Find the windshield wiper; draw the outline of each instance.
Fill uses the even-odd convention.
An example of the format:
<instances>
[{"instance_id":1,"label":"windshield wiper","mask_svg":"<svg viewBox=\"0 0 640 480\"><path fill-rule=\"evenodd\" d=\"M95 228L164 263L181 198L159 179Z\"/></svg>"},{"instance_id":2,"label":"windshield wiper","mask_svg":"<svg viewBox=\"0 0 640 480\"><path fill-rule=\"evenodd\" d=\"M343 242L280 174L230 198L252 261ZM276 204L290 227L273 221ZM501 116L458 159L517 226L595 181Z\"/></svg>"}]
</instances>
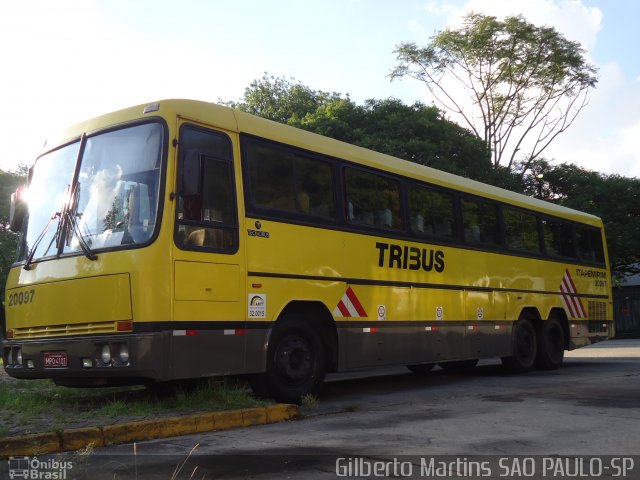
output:
<instances>
[{"instance_id":1,"label":"windshield wiper","mask_svg":"<svg viewBox=\"0 0 640 480\"><path fill-rule=\"evenodd\" d=\"M81 183L77 182L69 201L68 208L65 209L63 214L69 226L71 227L72 231L67 231L67 245L69 245L72 237L71 233L75 234L78 240L78 243L85 255L88 259L94 261L98 259L98 256L93 252L84 235L77 220L79 214L77 213L79 192Z\"/></svg>"},{"instance_id":2,"label":"windshield wiper","mask_svg":"<svg viewBox=\"0 0 640 480\"><path fill-rule=\"evenodd\" d=\"M49 229L52 223L56 218L60 218L63 214L59 211L56 211L51 217L39 236L38 236L29 252L23 267L25 270L29 270L33 261L37 248L45 236ZM47 250L58 236L60 228L58 230L52 239Z\"/></svg>"},{"instance_id":3,"label":"windshield wiper","mask_svg":"<svg viewBox=\"0 0 640 480\"><path fill-rule=\"evenodd\" d=\"M94 253L89 245L86 240L77 221L77 215L68 211L64 214L67 220L72 229L72 231L78 239L78 243L87 258L91 260L97 260L98 256ZM72 238L70 234L69 239Z\"/></svg>"}]
</instances>

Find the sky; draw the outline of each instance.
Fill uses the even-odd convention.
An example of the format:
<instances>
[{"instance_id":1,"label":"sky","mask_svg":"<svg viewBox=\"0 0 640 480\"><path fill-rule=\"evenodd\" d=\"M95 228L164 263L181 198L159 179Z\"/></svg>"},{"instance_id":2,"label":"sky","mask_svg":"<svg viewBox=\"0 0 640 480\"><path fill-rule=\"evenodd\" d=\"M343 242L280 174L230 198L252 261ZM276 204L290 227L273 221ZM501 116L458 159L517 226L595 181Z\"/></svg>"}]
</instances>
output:
<instances>
[{"instance_id":1,"label":"sky","mask_svg":"<svg viewBox=\"0 0 640 480\"><path fill-rule=\"evenodd\" d=\"M580 42L590 63L598 67L599 81L588 103L572 126L555 140L543 155L555 163L571 163L608 174L640 177L640 29L640 2L633 0L276 0L180 0L21 0L1 3L0 14L0 169L11 170L21 163L31 165L50 132L103 113L165 98L188 98L214 102L240 99L247 85L264 74L294 79L313 89L340 93L359 103L369 98L397 98L408 104L432 102L424 85L410 78L390 81L388 75L397 63L394 51L402 41L426 45L436 32L459 25L464 14L472 11L499 17L521 14L532 24L552 26L570 40Z\"/></svg>"}]
</instances>

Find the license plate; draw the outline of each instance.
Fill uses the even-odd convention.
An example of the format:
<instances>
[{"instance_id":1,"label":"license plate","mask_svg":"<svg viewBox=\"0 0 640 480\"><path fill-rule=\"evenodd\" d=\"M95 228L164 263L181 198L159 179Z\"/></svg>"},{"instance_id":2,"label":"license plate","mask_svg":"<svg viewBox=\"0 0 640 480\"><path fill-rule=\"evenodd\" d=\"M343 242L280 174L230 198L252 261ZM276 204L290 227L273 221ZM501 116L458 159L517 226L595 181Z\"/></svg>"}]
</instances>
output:
<instances>
[{"instance_id":1,"label":"license plate","mask_svg":"<svg viewBox=\"0 0 640 480\"><path fill-rule=\"evenodd\" d=\"M44 352L44 368L62 368L67 367L67 356L66 352Z\"/></svg>"}]
</instances>

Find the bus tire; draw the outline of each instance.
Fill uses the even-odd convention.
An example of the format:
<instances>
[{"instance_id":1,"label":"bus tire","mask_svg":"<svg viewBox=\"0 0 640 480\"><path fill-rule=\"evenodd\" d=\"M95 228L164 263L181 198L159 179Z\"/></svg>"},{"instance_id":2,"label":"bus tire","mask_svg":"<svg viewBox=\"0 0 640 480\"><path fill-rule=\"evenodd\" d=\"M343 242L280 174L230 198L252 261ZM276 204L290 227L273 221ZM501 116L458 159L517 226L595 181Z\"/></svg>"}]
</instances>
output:
<instances>
[{"instance_id":1,"label":"bus tire","mask_svg":"<svg viewBox=\"0 0 640 480\"><path fill-rule=\"evenodd\" d=\"M448 372L455 373L461 373L468 372L475 368L480 359L471 359L469 360L464 360L447 362L443 362L438 365L443 369Z\"/></svg>"},{"instance_id":2,"label":"bus tire","mask_svg":"<svg viewBox=\"0 0 640 480\"><path fill-rule=\"evenodd\" d=\"M531 370L534 366L537 355L537 338L535 329L531 321L526 318L521 317L514 325L514 329L512 337L512 355L508 357L502 357L502 364L510 371L514 373L521 373Z\"/></svg>"},{"instance_id":3,"label":"bus tire","mask_svg":"<svg viewBox=\"0 0 640 480\"><path fill-rule=\"evenodd\" d=\"M406 366L412 373L421 374L427 373L429 372L434 368L435 364L431 363L426 363L428 364L418 364L406 365Z\"/></svg>"},{"instance_id":4,"label":"bus tire","mask_svg":"<svg viewBox=\"0 0 640 480\"><path fill-rule=\"evenodd\" d=\"M563 362L565 345L565 337L562 325L556 318L552 317L543 322L539 332L538 350L535 365L539 368L549 370L561 368Z\"/></svg>"},{"instance_id":5,"label":"bus tire","mask_svg":"<svg viewBox=\"0 0 640 480\"><path fill-rule=\"evenodd\" d=\"M285 317L276 324L272 332L267 351L266 370L263 374L253 376L250 380L251 386L257 394L269 396L279 402L292 403L299 403L304 394L318 394L326 373L325 356L320 336L313 327L298 319Z\"/></svg>"}]
</instances>

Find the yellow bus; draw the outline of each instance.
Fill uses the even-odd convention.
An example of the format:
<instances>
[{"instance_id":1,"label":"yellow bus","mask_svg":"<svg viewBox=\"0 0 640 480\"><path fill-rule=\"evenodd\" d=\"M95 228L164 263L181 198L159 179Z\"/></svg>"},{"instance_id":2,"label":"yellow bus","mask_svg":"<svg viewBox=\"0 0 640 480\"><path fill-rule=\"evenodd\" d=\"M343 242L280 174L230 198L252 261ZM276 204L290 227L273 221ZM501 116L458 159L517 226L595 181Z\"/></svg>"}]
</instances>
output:
<instances>
[{"instance_id":1,"label":"yellow bus","mask_svg":"<svg viewBox=\"0 0 640 480\"><path fill-rule=\"evenodd\" d=\"M22 243L8 279L5 298L6 330L2 346L5 371L15 378L51 378L61 385L78 386L160 382L228 375L247 375L256 391L283 401L298 401L304 393L317 393L326 373L386 365L405 365L415 372L426 372L437 363L446 369L472 368L482 358L497 357L512 371L560 368L566 351L612 336L611 278L602 221L596 217L262 119L230 108L197 101L168 100L115 112L69 128L47 144L49 149L35 161L26 190L13 196L11 227L21 232Z\"/></svg>"}]
</instances>

